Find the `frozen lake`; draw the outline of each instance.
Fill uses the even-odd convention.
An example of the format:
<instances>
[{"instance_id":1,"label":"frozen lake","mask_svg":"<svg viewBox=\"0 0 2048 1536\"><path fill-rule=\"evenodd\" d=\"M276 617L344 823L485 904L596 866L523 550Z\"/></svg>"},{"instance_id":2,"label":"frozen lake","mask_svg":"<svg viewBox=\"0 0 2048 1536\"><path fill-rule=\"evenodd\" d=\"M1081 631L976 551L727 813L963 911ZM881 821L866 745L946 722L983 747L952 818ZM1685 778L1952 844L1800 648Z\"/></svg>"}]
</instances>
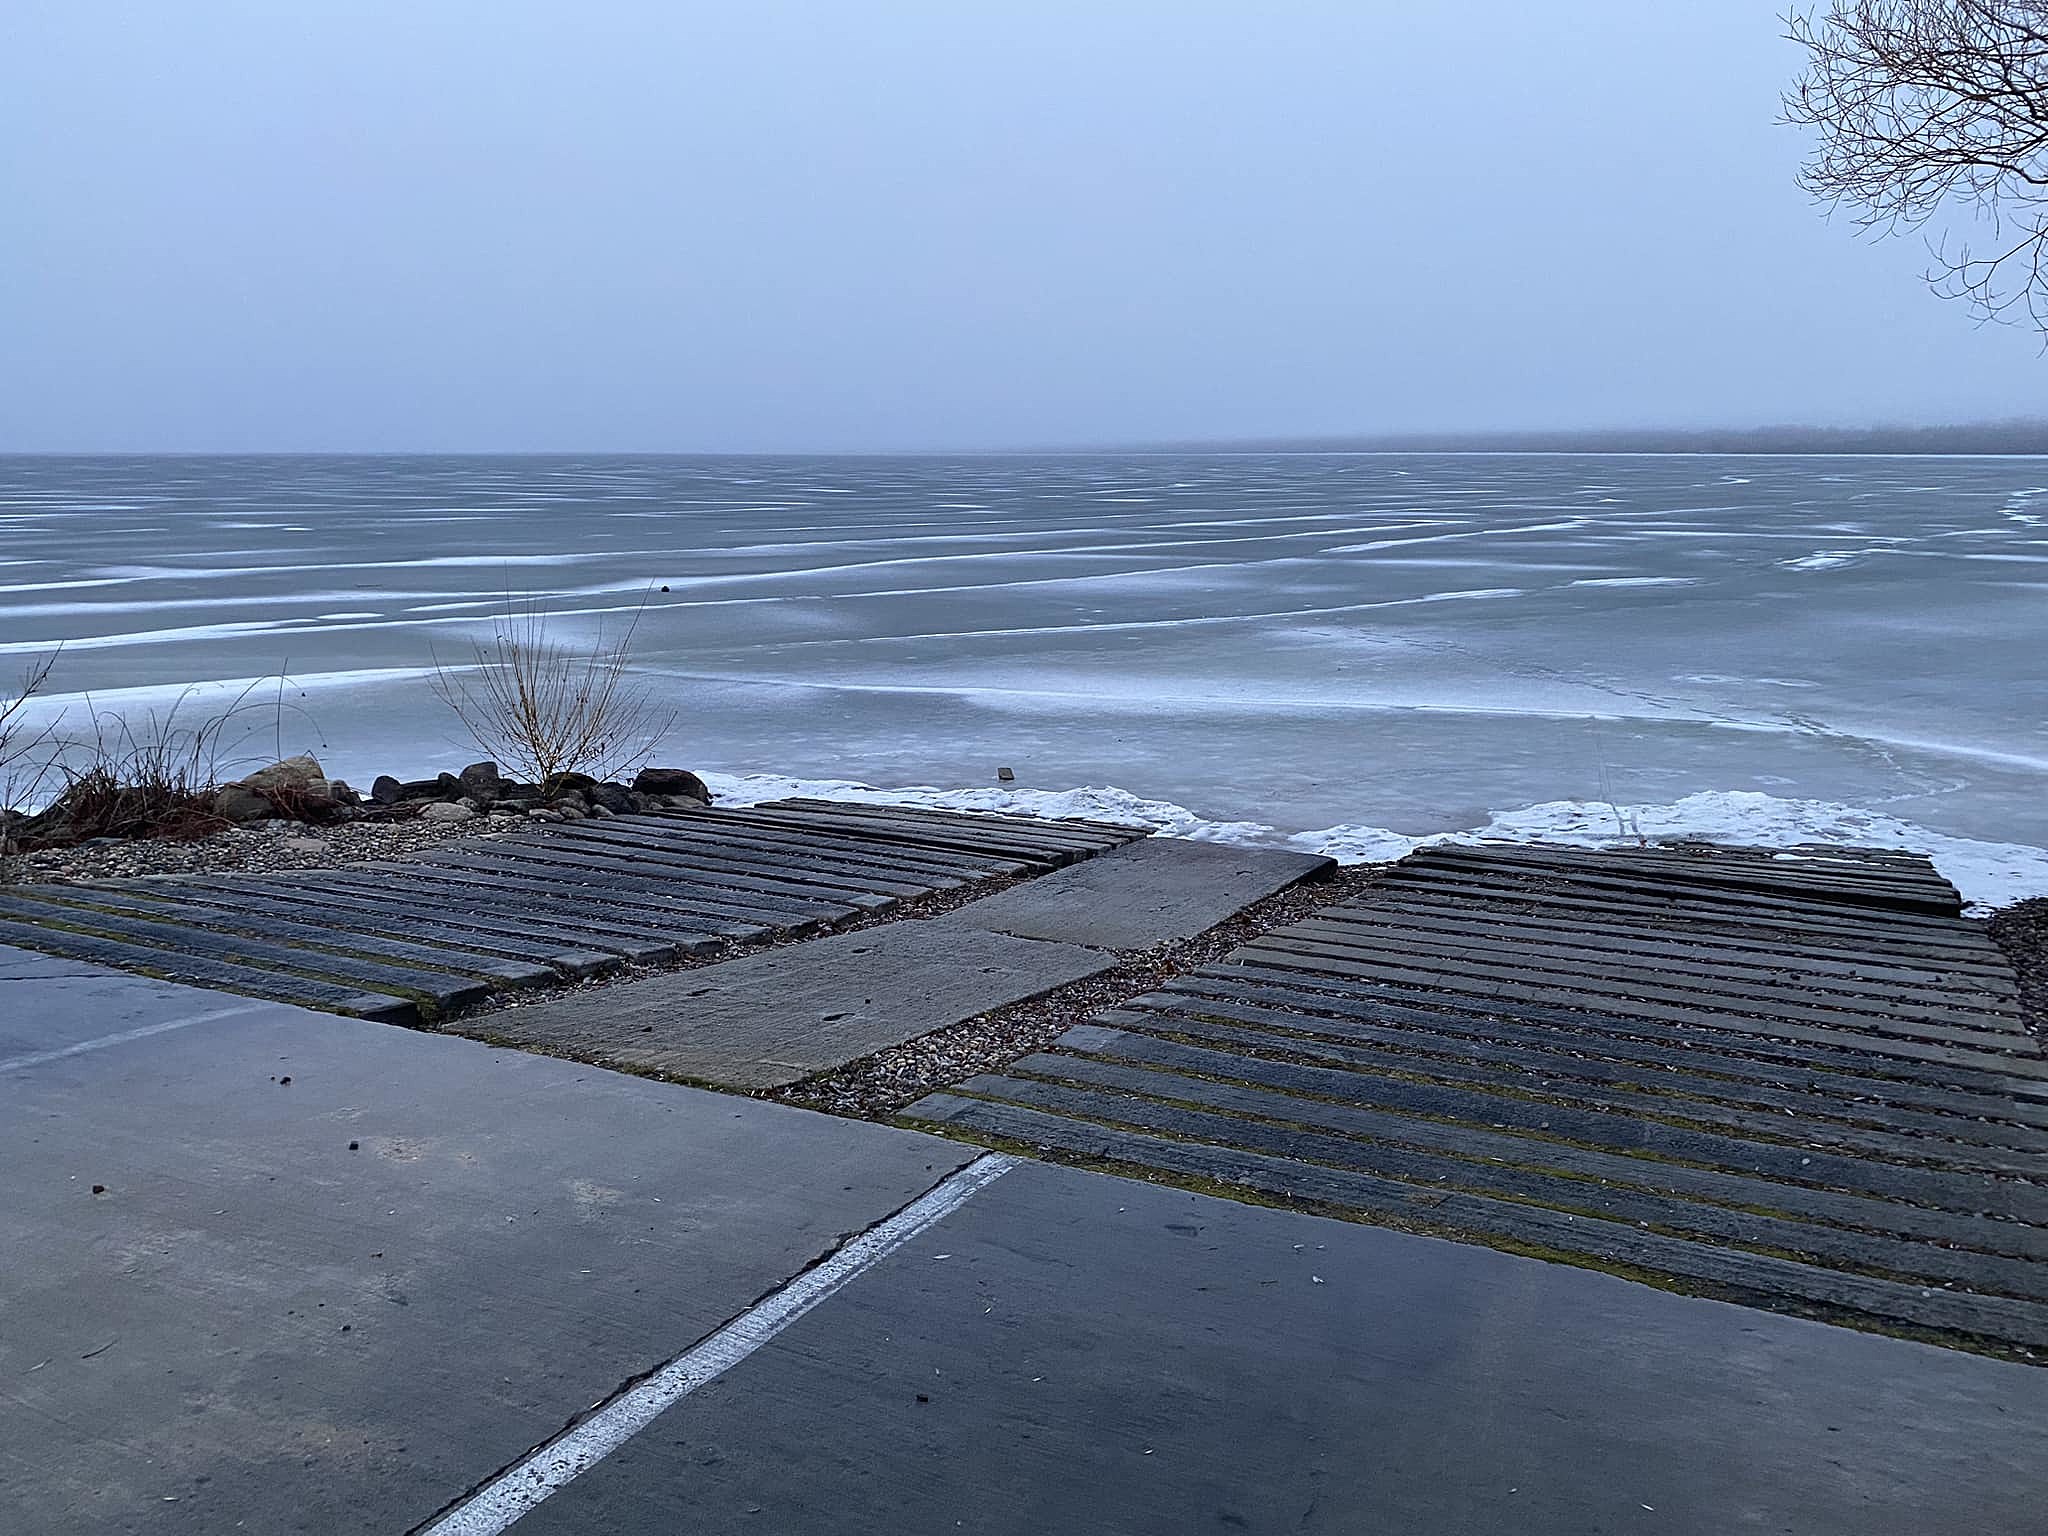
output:
<instances>
[{"instance_id":1,"label":"frozen lake","mask_svg":"<svg viewBox=\"0 0 2048 1536\"><path fill-rule=\"evenodd\" d=\"M2048 460L1560 456L1157 455L957 458L0 458L0 658L11 665L63 642L53 710L162 708L187 685L290 675L284 749L312 748L343 777L423 773L473 759L423 680L435 654L459 660L511 593L546 598L566 636L619 625L645 600L636 654L685 710L683 737L663 757L701 768L893 786L988 787L1006 765L1023 791L1088 791L1052 803L1105 807L1143 796L1160 822L1246 822L1354 853L1383 848L1379 832L1709 830L1726 836L1937 842L1980 892L2048 888L2048 860L1950 843L2048 843ZM267 718L250 759L274 746Z\"/></svg>"}]
</instances>

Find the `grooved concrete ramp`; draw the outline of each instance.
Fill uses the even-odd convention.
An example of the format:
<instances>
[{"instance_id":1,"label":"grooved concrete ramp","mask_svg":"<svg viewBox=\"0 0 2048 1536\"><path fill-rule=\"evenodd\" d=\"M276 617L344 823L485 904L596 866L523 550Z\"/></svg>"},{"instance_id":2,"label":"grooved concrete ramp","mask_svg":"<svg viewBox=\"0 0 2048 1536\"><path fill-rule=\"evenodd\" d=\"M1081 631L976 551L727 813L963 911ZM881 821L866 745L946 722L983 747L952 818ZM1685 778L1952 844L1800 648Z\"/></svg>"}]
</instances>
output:
<instances>
[{"instance_id":1,"label":"grooved concrete ramp","mask_svg":"<svg viewBox=\"0 0 2048 1536\"><path fill-rule=\"evenodd\" d=\"M1155 836L968 904L935 919L873 927L669 975L479 1016L458 1026L482 1038L751 1091L783 1087L883 1049L1111 969L1119 953L1196 935L1267 895L1330 867L1331 860L1281 851L1236 849Z\"/></svg>"},{"instance_id":2,"label":"grooved concrete ramp","mask_svg":"<svg viewBox=\"0 0 2048 1536\"><path fill-rule=\"evenodd\" d=\"M272 875L203 875L0 889L0 942L76 960L318 1009L400 1023L436 1020L512 990L597 974L631 961L664 962L725 945L812 933L919 898L995 877L1040 875L1131 841L1140 831L1106 824L786 802L746 808L610 817L450 844L417 859Z\"/></svg>"},{"instance_id":3,"label":"grooved concrete ramp","mask_svg":"<svg viewBox=\"0 0 2048 1536\"><path fill-rule=\"evenodd\" d=\"M1205 931L1256 902L1301 881L1329 873L1336 861L1320 855L1156 837L1128 845L1052 877L1009 888L959 910L959 921L995 932L1114 950L1142 950Z\"/></svg>"},{"instance_id":4,"label":"grooved concrete ramp","mask_svg":"<svg viewBox=\"0 0 2048 1536\"><path fill-rule=\"evenodd\" d=\"M2011 970L1925 859L1830 850L1582 852L1445 848L1398 864L1363 897L1271 934L1067 1033L1048 1050L913 1104L907 1117L979 1139L1244 1190L1352 1217L1477 1239L1783 1309L1976 1344L2048 1352L2048 1062L2021 1024Z\"/></svg>"}]
</instances>

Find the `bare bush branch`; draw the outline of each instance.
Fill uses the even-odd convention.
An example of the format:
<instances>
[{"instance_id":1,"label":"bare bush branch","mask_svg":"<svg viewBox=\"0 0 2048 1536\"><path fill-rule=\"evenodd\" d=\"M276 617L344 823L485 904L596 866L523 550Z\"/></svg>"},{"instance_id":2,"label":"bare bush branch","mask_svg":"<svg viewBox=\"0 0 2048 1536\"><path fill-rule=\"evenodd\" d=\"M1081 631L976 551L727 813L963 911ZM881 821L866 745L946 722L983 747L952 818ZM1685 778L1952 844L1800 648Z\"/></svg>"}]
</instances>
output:
<instances>
[{"instance_id":1,"label":"bare bush branch","mask_svg":"<svg viewBox=\"0 0 2048 1536\"><path fill-rule=\"evenodd\" d=\"M17 780L26 764L49 746L55 731L55 720L32 728L25 714L30 702L45 689L60 652L54 651L27 664L12 692L0 697L0 812L15 807L19 796L32 793L46 771L41 764L30 770L25 789Z\"/></svg>"},{"instance_id":2,"label":"bare bush branch","mask_svg":"<svg viewBox=\"0 0 2048 1536\"><path fill-rule=\"evenodd\" d=\"M1801 185L1831 207L1850 207L1859 226L1884 232L1923 225L1945 208L1965 213L1992 233L1985 249L1946 234L1933 245L1928 281L1942 295L1961 299L1983 319L2026 323L2048 338L2048 0L1835 0L1824 12L1788 15L1788 36L1808 50L1808 69L1784 98L1785 119L1819 131L1820 142L1801 172Z\"/></svg>"},{"instance_id":3,"label":"bare bush branch","mask_svg":"<svg viewBox=\"0 0 2048 1536\"><path fill-rule=\"evenodd\" d=\"M636 610L617 639L608 643L601 630L589 649L573 649L552 639L548 614L537 600L509 601L490 642L474 646L474 664L451 668L435 657L434 689L482 753L527 780L545 786L571 772L606 779L645 764L674 728L678 711L659 702L644 682L630 675L632 644L642 610Z\"/></svg>"}]
</instances>

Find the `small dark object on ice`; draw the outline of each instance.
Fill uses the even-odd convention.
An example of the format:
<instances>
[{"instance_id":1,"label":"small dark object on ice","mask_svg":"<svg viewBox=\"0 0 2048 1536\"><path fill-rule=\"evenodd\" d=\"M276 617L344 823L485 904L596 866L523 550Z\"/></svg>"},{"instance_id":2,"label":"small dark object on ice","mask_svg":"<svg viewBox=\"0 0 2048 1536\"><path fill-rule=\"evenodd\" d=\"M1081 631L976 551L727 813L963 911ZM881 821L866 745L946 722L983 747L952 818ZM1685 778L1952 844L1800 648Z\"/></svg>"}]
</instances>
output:
<instances>
[{"instance_id":1,"label":"small dark object on ice","mask_svg":"<svg viewBox=\"0 0 2048 1536\"><path fill-rule=\"evenodd\" d=\"M106 1185L95 1183L92 1187L92 1194L96 1196L106 1193Z\"/></svg>"},{"instance_id":2,"label":"small dark object on ice","mask_svg":"<svg viewBox=\"0 0 2048 1536\"><path fill-rule=\"evenodd\" d=\"M353 1151L359 1150L359 1141L351 1140L348 1145L348 1150Z\"/></svg>"},{"instance_id":3,"label":"small dark object on ice","mask_svg":"<svg viewBox=\"0 0 2048 1536\"><path fill-rule=\"evenodd\" d=\"M278 1080L280 1086L288 1085L293 1081L290 1075L281 1076Z\"/></svg>"},{"instance_id":4,"label":"small dark object on ice","mask_svg":"<svg viewBox=\"0 0 2048 1536\"><path fill-rule=\"evenodd\" d=\"M1015 778L1013 770L1007 766L1002 766L997 769L997 777L1000 782L1013 782Z\"/></svg>"}]
</instances>

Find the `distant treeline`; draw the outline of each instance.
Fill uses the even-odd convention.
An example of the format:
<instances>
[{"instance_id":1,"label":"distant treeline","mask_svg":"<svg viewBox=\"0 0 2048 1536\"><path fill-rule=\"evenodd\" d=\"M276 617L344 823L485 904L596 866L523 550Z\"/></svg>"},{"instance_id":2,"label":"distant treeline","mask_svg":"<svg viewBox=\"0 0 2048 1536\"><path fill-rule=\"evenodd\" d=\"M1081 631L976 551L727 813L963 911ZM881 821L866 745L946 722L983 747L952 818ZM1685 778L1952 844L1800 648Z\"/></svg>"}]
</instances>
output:
<instances>
[{"instance_id":1,"label":"distant treeline","mask_svg":"<svg viewBox=\"0 0 2048 1536\"><path fill-rule=\"evenodd\" d=\"M2048 455L2048 419L1943 426L1847 428L1792 426L1694 430L1629 429L1561 431L1411 433L1336 437L1241 440L1159 445L1170 450L1270 452L1537 452L1788 454L1951 454Z\"/></svg>"}]
</instances>

